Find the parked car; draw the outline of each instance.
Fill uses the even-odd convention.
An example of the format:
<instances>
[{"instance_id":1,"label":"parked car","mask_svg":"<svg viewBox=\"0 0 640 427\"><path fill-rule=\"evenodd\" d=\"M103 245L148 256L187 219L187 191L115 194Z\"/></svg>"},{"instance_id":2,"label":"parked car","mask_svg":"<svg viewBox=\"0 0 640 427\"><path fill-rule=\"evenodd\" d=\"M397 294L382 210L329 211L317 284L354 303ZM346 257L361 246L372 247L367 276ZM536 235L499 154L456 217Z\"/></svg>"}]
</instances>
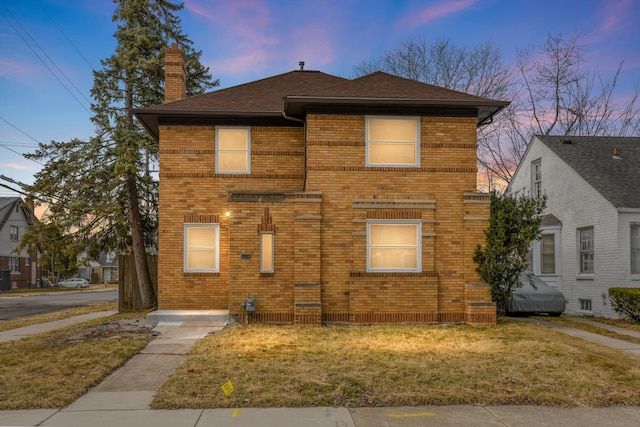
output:
<instances>
[{"instance_id":1,"label":"parked car","mask_svg":"<svg viewBox=\"0 0 640 427\"><path fill-rule=\"evenodd\" d=\"M88 288L89 286L89 282L87 279L81 278L71 278L66 280L59 282L59 286L71 288Z\"/></svg>"},{"instance_id":2,"label":"parked car","mask_svg":"<svg viewBox=\"0 0 640 427\"><path fill-rule=\"evenodd\" d=\"M566 305L566 299L561 291L548 285L542 279L525 272L520 277L521 287L513 289L511 298L507 307L507 314L517 315L520 314L528 314L545 313L551 316L559 316L564 312Z\"/></svg>"}]
</instances>

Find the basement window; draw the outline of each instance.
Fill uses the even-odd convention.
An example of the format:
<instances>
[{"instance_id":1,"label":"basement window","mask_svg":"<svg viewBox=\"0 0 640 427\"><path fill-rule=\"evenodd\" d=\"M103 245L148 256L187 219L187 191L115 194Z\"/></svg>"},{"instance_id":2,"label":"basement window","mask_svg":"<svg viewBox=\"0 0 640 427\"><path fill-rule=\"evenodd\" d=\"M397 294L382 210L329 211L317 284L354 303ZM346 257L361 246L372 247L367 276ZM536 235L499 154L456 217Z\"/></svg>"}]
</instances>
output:
<instances>
[{"instance_id":1,"label":"basement window","mask_svg":"<svg viewBox=\"0 0 640 427\"><path fill-rule=\"evenodd\" d=\"M592 311L592 300L590 299L579 299L580 306L580 310L583 311Z\"/></svg>"},{"instance_id":2,"label":"basement window","mask_svg":"<svg viewBox=\"0 0 640 427\"><path fill-rule=\"evenodd\" d=\"M420 167L420 146L419 117L404 117L400 118L390 117L366 117L366 166L402 167Z\"/></svg>"}]
</instances>

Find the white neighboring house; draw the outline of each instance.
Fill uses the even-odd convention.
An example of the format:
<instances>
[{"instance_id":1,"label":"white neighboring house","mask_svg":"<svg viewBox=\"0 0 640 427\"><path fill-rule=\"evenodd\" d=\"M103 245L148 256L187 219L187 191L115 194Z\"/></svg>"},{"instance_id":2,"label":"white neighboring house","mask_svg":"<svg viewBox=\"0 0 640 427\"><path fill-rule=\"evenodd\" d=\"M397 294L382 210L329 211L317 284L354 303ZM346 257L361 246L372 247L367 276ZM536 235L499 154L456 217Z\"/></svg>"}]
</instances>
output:
<instances>
[{"instance_id":1,"label":"white neighboring house","mask_svg":"<svg viewBox=\"0 0 640 427\"><path fill-rule=\"evenodd\" d=\"M542 238L532 245L532 269L534 274L563 292L568 301L566 312L575 314L611 318L620 317L612 308L608 296L610 287L640 287L640 137L533 136L509 186L509 191L515 194L536 195L547 195L548 199L542 226Z\"/></svg>"}]
</instances>

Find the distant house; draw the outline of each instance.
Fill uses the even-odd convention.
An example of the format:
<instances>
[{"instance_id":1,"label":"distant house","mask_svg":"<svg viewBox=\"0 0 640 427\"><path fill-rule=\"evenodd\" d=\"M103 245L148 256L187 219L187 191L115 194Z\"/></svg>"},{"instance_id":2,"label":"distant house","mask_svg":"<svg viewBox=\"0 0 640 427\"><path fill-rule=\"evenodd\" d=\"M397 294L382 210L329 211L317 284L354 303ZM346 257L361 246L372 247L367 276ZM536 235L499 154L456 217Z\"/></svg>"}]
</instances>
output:
<instances>
[{"instance_id":1,"label":"distant house","mask_svg":"<svg viewBox=\"0 0 640 427\"><path fill-rule=\"evenodd\" d=\"M640 137L534 136L509 186L512 192L530 195L547 195L548 201L542 225L542 238L532 246L532 269L534 274L563 292L568 301L567 312L578 314L617 318L608 298L608 288L613 287L640 287Z\"/></svg>"},{"instance_id":2,"label":"distant house","mask_svg":"<svg viewBox=\"0 0 640 427\"><path fill-rule=\"evenodd\" d=\"M185 99L185 66L183 53L174 46L165 53L166 104L135 111L136 116L159 142L160 185L158 272L158 312L226 310L239 321L247 320L242 305L248 296L255 297L255 311L250 313L252 322L279 322L300 324L409 322L414 323L463 322L474 324L495 324L496 311L487 286L479 283L472 254L477 244L483 242L489 214L489 195L477 193L477 129L509 103L462 93L378 72L352 80L302 69Z\"/></svg>"},{"instance_id":3,"label":"distant house","mask_svg":"<svg viewBox=\"0 0 640 427\"><path fill-rule=\"evenodd\" d=\"M112 252L101 252L99 258L96 260L90 260L86 259L86 254L81 255L79 263L80 265L76 276L88 279L92 283L117 282L119 277L118 266L118 256Z\"/></svg>"},{"instance_id":4,"label":"distant house","mask_svg":"<svg viewBox=\"0 0 640 427\"><path fill-rule=\"evenodd\" d=\"M0 202L0 290L4 291L14 288L32 288L39 287L41 282L41 272L39 266L39 251L30 253L25 249L18 253L14 252L18 245L21 237L29 226L36 220L32 210L18 197L1 197Z\"/></svg>"}]
</instances>

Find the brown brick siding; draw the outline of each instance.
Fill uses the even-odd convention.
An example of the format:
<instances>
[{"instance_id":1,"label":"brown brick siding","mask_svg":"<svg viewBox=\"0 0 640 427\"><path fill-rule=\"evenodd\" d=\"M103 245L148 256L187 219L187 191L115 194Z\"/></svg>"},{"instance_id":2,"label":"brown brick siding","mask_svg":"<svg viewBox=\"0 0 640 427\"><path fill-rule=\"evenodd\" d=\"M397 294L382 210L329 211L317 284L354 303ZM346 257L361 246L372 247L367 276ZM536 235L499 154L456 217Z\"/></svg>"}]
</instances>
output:
<instances>
[{"instance_id":1,"label":"brown brick siding","mask_svg":"<svg viewBox=\"0 0 640 427\"><path fill-rule=\"evenodd\" d=\"M472 258L473 250L482 239L488 211L485 197L473 195L476 185L476 120L472 118L421 118L420 168L365 167L365 116L314 115L307 116L307 167L305 172L304 129L296 127L285 128L251 127L251 174L221 175L215 173L215 128L211 126L160 126L160 145L159 309L228 309L238 320L245 320L240 305L248 295L256 295L256 312L251 321L318 324L322 321L362 323L381 322L438 322L463 321L484 324L491 309L477 303L487 302L487 294L467 293L467 284L478 282ZM422 273L366 273L366 219L422 219ZM183 226L186 218L201 218L206 215L218 217L220 226L220 273L184 274L183 269ZM275 273L259 273L259 231L266 227L275 232Z\"/></svg>"}]
</instances>

